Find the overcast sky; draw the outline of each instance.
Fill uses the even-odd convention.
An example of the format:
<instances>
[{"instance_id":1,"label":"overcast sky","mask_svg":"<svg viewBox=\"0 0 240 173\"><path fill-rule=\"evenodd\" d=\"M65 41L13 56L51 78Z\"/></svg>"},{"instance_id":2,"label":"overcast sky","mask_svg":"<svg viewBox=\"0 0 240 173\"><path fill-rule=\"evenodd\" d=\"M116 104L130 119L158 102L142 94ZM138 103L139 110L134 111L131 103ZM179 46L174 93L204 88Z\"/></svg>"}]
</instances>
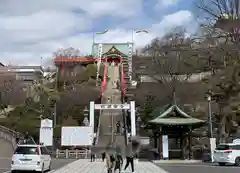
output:
<instances>
[{"instance_id":1,"label":"overcast sky","mask_svg":"<svg viewBox=\"0 0 240 173\"><path fill-rule=\"evenodd\" d=\"M91 52L92 40L92 33L109 29L109 33L102 35L95 36L96 42L127 42L132 40L132 29L145 29L149 31L149 34L140 34L134 35L134 42L137 47L143 46L156 36L160 36L169 31L174 27L183 25L190 30L194 30L197 25L191 10L193 7L192 0L114 0L25 0L1 0L0 3L0 62L7 64L18 65L35 65L40 64L42 56L44 62L51 62L53 52L61 47L66 48L71 46L79 49L84 54L88 54Z\"/></svg>"}]
</instances>

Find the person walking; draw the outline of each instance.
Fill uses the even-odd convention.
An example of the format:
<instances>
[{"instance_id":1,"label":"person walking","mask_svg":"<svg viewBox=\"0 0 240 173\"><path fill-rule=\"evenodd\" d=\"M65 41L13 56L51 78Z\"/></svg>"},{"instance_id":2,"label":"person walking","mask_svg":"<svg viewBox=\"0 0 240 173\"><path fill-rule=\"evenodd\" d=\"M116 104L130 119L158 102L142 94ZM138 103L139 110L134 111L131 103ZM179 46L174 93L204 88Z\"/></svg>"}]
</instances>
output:
<instances>
[{"instance_id":1,"label":"person walking","mask_svg":"<svg viewBox=\"0 0 240 173\"><path fill-rule=\"evenodd\" d=\"M115 173L118 169L119 171L119 173L121 173L121 168L123 163L123 159L120 153L119 152L115 152L115 164L114 171Z\"/></svg>"},{"instance_id":2,"label":"person walking","mask_svg":"<svg viewBox=\"0 0 240 173\"><path fill-rule=\"evenodd\" d=\"M113 173L113 169L115 165L115 160L113 155L106 154L106 161L107 173Z\"/></svg>"},{"instance_id":3,"label":"person walking","mask_svg":"<svg viewBox=\"0 0 240 173\"><path fill-rule=\"evenodd\" d=\"M119 120L116 124L117 134L119 134L120 133L121 125L120 121Z\"/></svg>"},{"instance_id":4,"label":"person walking","mask_svg":"<svg viewBox=\"0 0 240 173\"><path fill-rule=\"evenodd\" d=\"M126 154L126 164L124 170L125 172L126 170L130 164L131 166L132 173L134 173L134 154L132 150L132 143L130 140L129 143L126 149L127 149Z\"/></svg>"},{"instance_id":5,"label":"person walking","mask_svg":"<svg viewBox=\"0 0 240 173\"><path fill-rule=\"evenodd\" d=\"M95 160L95 153L91 152L91 162L94 162Z\"/></svg>"},{"instance_id":6,"label":"person walking","mask_svg":"<svg viewBox=\"0 0 240 173\"><path fill-rule=\"evenodd\" d=\"M104 162L106 155L106 153L104 152L101 154L102 158L102 162Z\"/></svg>"}]
</instances>

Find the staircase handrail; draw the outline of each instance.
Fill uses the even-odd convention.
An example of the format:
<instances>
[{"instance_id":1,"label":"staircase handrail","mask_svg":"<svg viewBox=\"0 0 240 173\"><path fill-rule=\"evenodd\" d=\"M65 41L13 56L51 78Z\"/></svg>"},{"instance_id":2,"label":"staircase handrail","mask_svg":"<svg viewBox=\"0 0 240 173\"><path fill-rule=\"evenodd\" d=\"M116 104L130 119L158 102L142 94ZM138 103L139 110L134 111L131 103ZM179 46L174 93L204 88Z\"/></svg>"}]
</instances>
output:
<instances>
[{"instance_id":1,"label":"staircase handrail","mask_svg":"<svg viewBox=\"0 0 240 173\"><path fill-rule=\"evenodd\" d=\"M101 122L100 124L100 118L98 118L98 124L97 128L96 139L95 144L98 144L100 131L100 126ZM102 112L101 110L99 116L101 116L101 112Z\"/></svg>"},{"instance_id":2,"label":"staircase handrail","mask_svg":"<svg viewBox=\"0 0 240 173\"><path fill-rule=\"evenodd\" d=\"M14 137L16 137L21 138L25 136L21 133L11 129L4 126L0 125L0 131L3 132L7 133L13 136Z\"/></svg>"},{"instance_id":3,"label":"staircase handrail","mask_svg":"<svg viewBox=\"0 0 240 173\"><path fill-rule=\"evenodd\" d=\"M102 111L100 111L98 121L97 131L96 136L95 144L98 144L99 137L100 131L100 126L101 124L100 117L102 113ZM105 91L106 83L107 77L106 79L107 71L107 66L105 63L104 72L104 81L102 83L102 96L104 95L103 92ZM101 99L101 104L103 101L103 97Z\"/></svg>"}]
</instances>

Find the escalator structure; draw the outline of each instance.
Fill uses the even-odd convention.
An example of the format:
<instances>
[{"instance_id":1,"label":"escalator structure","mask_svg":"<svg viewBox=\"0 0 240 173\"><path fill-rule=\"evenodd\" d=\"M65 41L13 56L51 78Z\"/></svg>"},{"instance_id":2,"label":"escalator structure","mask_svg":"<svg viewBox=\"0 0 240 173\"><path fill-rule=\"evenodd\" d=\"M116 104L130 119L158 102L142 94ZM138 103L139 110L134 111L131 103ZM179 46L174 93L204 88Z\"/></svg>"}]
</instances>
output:
<instances>
[{"instance_id":1,"label":"escalator structure","mask_svg":"<svg viewBox=\"0 0 240 173\"><path fill-rule=\"evenodd\" d=\"M97 146L105 147L108 146L118 147L121 150L123 150L125 145L125 139L123 134L121 133L117 133L117 122L120 122L121 126L120 125L120 129L122 132L123 122L122 110L102 110L102 112L100 116L100 129L98 142ZM121 98L121 92L117 86L117 81L120 81L119 70L119 66L114 66L108 65L107 72L108 80L106 86L106 88L103 95L102 104L120 104L122 103Z\"/></svg>"}]
</instances>

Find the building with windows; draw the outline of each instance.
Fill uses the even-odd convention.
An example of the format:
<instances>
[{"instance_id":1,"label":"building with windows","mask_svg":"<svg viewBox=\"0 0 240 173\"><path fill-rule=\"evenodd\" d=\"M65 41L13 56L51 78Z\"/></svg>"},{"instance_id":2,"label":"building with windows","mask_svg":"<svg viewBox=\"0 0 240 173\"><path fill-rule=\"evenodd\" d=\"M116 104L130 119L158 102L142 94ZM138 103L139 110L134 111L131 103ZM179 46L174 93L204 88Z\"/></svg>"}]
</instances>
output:
<instances>
[{"instance_id":1,"label":"building with windows","mask_svg":"<svg viewBox=\"0 0 240 173\"><path fill-rule=\"evenodd\" d=\"M33 81L38 79L42 77L43 77L44 73L44 71L42 67L40 66L13 66L9 67L10 70L16 74L16 80L21 81L25 84L32 84Z\"/></svg>"}]
</instances>

